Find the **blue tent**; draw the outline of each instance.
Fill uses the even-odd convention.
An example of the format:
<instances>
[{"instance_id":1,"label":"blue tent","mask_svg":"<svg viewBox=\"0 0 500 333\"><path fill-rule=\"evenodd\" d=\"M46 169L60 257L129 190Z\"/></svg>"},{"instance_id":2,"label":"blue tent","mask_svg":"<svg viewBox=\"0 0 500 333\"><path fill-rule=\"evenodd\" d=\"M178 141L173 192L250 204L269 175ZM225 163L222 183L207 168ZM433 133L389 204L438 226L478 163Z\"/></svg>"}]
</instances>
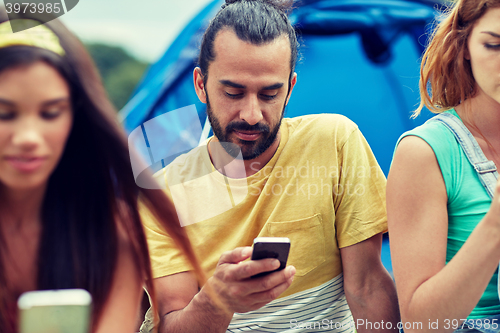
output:
<instances>
[{"instance_id":1,"label":"blue tent","mask_svg":"<svg viewBox=\"0 0 500 333\"><path fill-rule=\"evenodd\" d=\"M296 4L296 8L291 15L291 20L302 38L300 60L297 66L298 82L286 111L286 117L315 113L339 113L345 115L358 124L372 148L383 170L387 174L396 141L400 134L420 124L430 116L427 110L418 120L410 120L410 114L419 101L418 89L419 61L427 39L427 33L436 13L437 1L399 0L302 0ZM201 36L208 23L225 1L214 0L193 19L170 46L161 59L151 66L129 102L121 112L124 125L129 133L148 120L179 108L194 104L201 124L205 123L205 106L196 97L192 82L192 71L195 66ZM164 124L168 129L170 144L179 139L181 121L176 123L170 116L169 123ZM199 133L195 130L191 142L199 142Z\"/></svg>"},{"instance_id":2,"label":"blue tent","mask_svg":"<svg viewBox=\"0 0 500 333\"><path fill-rule=\"evenodd\" d=\"M396 140L404 132L424 122L431 115L427 110L416 120L409 119L418 102L419 59L423 51L439 5L439 1L409 0L303 0L296 3L290 18L301 37L301 56L296 69L298 81L286 111L286 117L315 113L340 113L357 123L373 150L384 172L388 172ZM201 37L210 20L225 1L212 0L185 28L167 50L161 59L151 66L129 102L120 113L127 132L144 135L141 152L149 158L153 169L158 169L176 156L195 147L203 135L202 128L207 129L205 105L200 103L194 91L192 80L192 72L195 66ZM162 135L162 145L151 140L154 126L147 127L147 121L161 115L167 115L159 123L169 135ZM191 105L195 112L167 113ZM191 119L181 119L187 114L191 114ZM190 127L193 121L199 125Z\"/></svg>"}]
</instances>

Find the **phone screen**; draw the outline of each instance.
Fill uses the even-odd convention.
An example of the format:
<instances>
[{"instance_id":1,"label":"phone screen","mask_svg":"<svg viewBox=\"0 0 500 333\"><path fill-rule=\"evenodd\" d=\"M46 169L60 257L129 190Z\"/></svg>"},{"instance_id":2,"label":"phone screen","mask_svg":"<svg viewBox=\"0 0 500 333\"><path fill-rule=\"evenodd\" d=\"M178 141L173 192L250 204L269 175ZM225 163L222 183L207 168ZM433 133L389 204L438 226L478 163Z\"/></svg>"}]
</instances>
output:
<instances>
[{"instance_id":1,"label":"phone screen","mask_svg":"<svg viewBox=\"0 0 500 333\"><path fill-rule=\"evenodd\" d=\"M20 333L90 333L91 299L90 295L85 290L71 289L66 290L44 291L29 292L22 295L19 299L18 303L19 311Z\"/></svg>"}]
</instances>

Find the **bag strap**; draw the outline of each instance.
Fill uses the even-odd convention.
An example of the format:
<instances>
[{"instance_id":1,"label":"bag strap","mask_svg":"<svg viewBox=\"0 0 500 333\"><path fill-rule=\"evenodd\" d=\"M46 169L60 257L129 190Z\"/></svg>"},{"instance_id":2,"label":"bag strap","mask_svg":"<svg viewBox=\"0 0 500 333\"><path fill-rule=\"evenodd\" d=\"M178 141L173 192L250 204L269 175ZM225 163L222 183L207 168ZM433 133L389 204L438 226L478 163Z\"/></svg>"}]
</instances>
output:
<instances>
[{"instance_id":1,"label":"bag strap","mask_svg":"<svg viewBox=\"0 0 500 333\"><path fill-rule=\"evenodd\" d=\"M493 198L495 186L498 178L498 174L496 166L494 162L487 159L474 137L460 119L454 115L449 113L441 113L426 122L440 122L446 126L455 136L467 158L478 174L480 180L490 197Z\"/></svg>"}]
</instances>

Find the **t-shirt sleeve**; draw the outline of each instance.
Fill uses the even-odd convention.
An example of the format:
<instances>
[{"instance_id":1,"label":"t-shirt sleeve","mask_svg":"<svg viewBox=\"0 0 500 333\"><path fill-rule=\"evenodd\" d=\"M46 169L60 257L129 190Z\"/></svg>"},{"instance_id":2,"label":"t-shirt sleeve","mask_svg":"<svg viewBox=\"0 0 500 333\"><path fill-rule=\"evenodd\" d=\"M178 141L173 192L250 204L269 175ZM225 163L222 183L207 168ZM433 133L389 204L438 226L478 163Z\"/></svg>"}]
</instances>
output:
<instances>
[{"instance_id":1,"label":"t-shirt sleeve","mask_svg":"<svg viewBox=\"0 0 500 333\"><path fill-rule=\"evenodd\" d=\"M402 139L408 136L415 136L420 138L423 140L430 146L434 153L438 162L445 184L448 197L450 201L453 201L461 185L461 179L455 176L462 174L460 163L461 159L459 157L461 153L461 149L453 134L443 125L437 122L430 122L415 128L403 134L399 139L396 145L396 148ZM454 170L458 170L457 174Z\"/></svg>"},{"instance_id":2,"label":"t-shirt sleeve","mask_svg":"<svg viewBox=\"0 0 500 333\"><path fill-rule=\"evenodd\" d=\"M350 246L363 241L377 234L387 232L387 218L385 202L385 195L386 179L362 133L356 128L350 134L339 152L339 182L334 188L334 198L336 234L339 248Z\"/></svg>"},{"instance_id":3,"label":"t-shirt sleeve","mask_svg":"<svg viewBox=\"0 0 500 333\"><path fill-rule=\"evenodd\" d=\"M152 268L153 278L156 278L181 272L191 270L192 268L182 251L178 248L174 241L162 227L161 227L156 218L142 202L140 202L140 213L148 245ZM154 177L159 182L164 182L167 186L165 179L164 173L161 169ZM171 196L168 190L168 185L165 191L168 198L172 200Z\"/></svg>"}]
</instances>

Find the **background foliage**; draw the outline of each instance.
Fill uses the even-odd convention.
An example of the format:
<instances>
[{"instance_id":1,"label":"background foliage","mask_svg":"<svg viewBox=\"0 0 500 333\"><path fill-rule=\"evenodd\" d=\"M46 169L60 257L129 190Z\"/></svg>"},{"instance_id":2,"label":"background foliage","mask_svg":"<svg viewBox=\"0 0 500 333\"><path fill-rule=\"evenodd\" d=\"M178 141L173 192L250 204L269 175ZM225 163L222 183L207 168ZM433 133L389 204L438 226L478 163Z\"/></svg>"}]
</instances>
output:
<instances>
[{"instance_id":1,"label":"background foliage","mask_svg":"<svg viewBox=\"0 0 500 333\"><path fill-rule=\"evenodd\" d=\"M131 96L134 89L139 82L145 71L148 67L149 63L141 61L133 57L120 47L107 45L98 43L89 43L85 44L97 67L102 77L104 85L113 104L119 110L124 106Z\"/></svg>"}]
</instances>

